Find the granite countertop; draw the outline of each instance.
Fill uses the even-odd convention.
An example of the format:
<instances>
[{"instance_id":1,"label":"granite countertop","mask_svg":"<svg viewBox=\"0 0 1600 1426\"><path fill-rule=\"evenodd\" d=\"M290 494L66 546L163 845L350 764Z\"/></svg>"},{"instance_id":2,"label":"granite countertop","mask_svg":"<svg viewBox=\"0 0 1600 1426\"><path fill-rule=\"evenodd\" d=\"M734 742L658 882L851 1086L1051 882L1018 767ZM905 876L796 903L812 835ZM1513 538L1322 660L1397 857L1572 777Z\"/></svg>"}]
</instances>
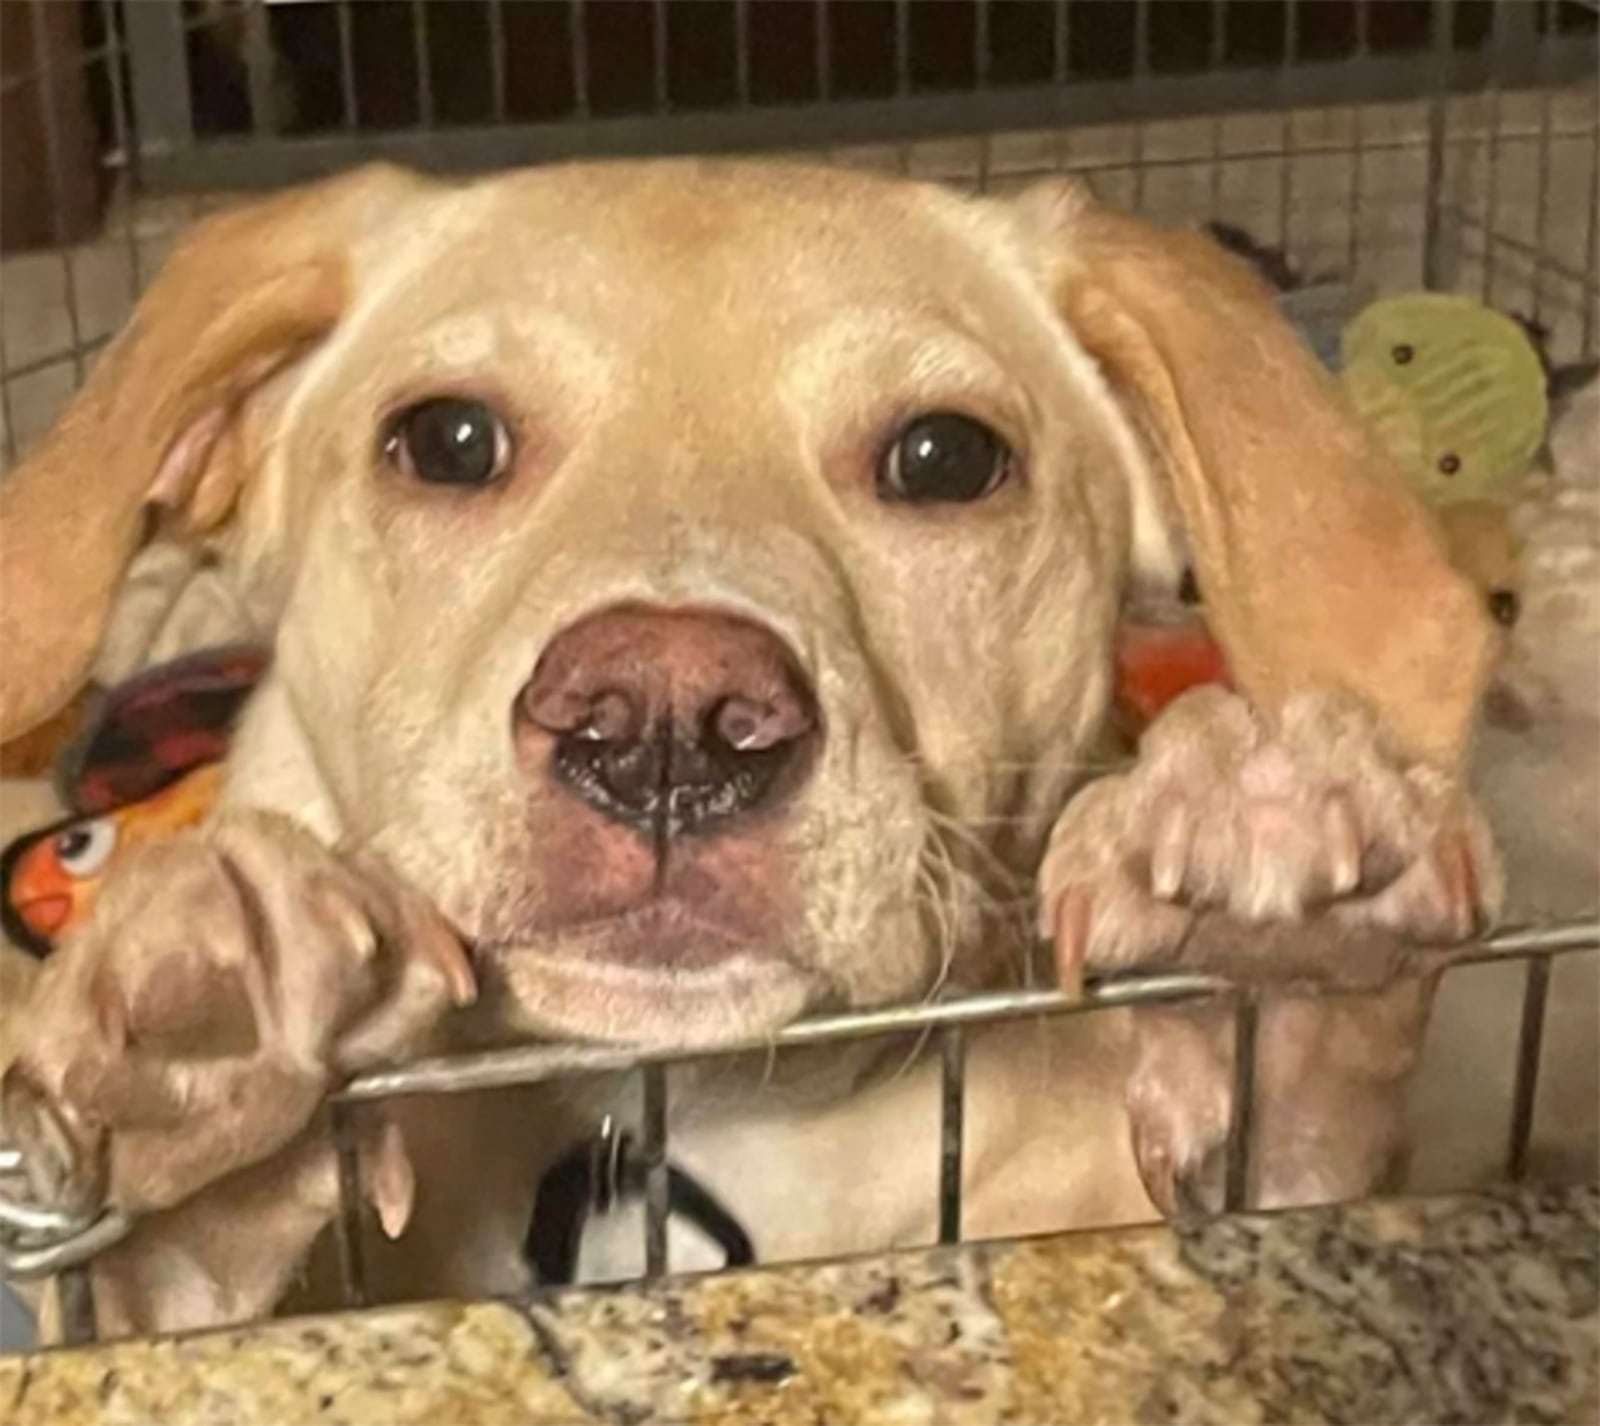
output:
<instances>
[{"instance_id":1,"label":"granite countertop","mask_svg":"<svg viewBox=\"0 0 1600 1426\"><path fill-rule=\"evenodd\" d=\"M258 1328L0 1360L0 1419L15 1426L139 1423L274 1426L313 1422L495 1426L561 1422L872 1423L1294 1423L1593 1422L1600 1416L1600 1186L1357 1206L1220 1220L1183 1235L1164 1228L1134 1229L665 1282L627 1289L567 1291L529 1303L450 1303L273 1323Z\"/></svg>"}]
</instances>

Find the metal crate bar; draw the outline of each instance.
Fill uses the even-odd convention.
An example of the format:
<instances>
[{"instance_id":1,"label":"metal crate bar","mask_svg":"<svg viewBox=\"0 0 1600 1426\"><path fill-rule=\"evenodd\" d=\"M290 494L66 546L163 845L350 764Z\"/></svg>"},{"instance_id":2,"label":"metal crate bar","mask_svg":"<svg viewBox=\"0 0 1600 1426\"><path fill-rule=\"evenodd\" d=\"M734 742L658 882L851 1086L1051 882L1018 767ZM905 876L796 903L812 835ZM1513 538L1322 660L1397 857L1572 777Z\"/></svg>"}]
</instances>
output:
<instances>
[{"instance_id":1,"label":"metal crate bar","mask_svg":"<svg viewBox=\"0 0 1600 1426\"><path fill-rule=\"evenodd\" d=\"M669 1207L668 1122L668 1092L665 1066L657 1063L645 1067L642 1074L643 1114L643 1151L646 1168L644 1245L646 1278L661 1277L668 1269L667 1223Z\"/></svg>"},{"instance_id":2,"label":"metal crate bar","mask_svg":"<svg viewBox=\"0 0 1600 1426\"><path fill-rule=\"evenodd\" d=\"M1513 1181L1525 1178L1540 1074L1545 1018L1548 1005L1551 965L1547 958L1532 958L1526 964L1524 995L1516 1058L1511 1121L1507 1160L1507 1174Z\"/></svg>"},{"instance_id":3,"label":"metal crate bar","mask_svg":"<svg viewBox=\"0 0 1600 1426\"><path fill-rule=\"evenodd\" d=\"M1242 993L1235 997L1234 1014L1233 1075L1230 1120L1225 1159L1224 1206L1228 1212L1244 1211L1249 1205L1255 1108L1255 1082L1260 1004L1256 993Z\"/></svg>"},{"instance_id":4,"label":"metal crate bar","mask_svg":"<svg viewBox=\"0 0 1600 1426\"><path fill-rule=\"evenodd\" d=\"M625 1072L653 1064L728 1057L961 1025L974 1026L1033 1015L1073 1015L1119 1006L1179 1003L1233 993L1233 983L1204 973L1172 973L1121 977L1089 986L1079 998L1051 988L984 993L925 1005L906 1005L800 1020L765 1038L709 1047L650 1047L588 1043L530 1044L468 1054L420 1059L396 1068L368 1072L355 1078L336 1098L350 1103L418 1094L460 1093L538 1083L583 1074ZM1451 964L1468 964L1600 948L1600 922L1583 920L1556 926L1504 931L1464 951L1440 953Z\"/></svg>"},{"instance_id":5,"label":"metal crate bar","mask_svg":"<svg viewBox=\"0 0 1600 1426\"><path fill-rule=\"evenodd\" d=\"M275 187L338 171L364 159L383 158L441 171L474 171L569 159L694 152L729 153L896 143L1011 131L1278 110L1288 97L1297 108L1404 102L1426 92L1437 63L1432 55L1370 56L1364 64L1318 63L1295 67L1289 96L1280 66L1183 76L1151 76L1141 85L1104 81L981 89L961 94L918 94L910 86L908 18L901 23L896 95L891 98L707 112L676 112L598 119L587 115L587 56L578 50L581 22L573 30L579 94L577 117L543 124L415 130L369 135L338 133L302 138L175 141L179 116L168 113L142 154L141 178L150 192ZM1481 90L1495 72L1503 83L1571 83L1593 76L1595 47L1585 36L1548 40L1536 55L1493 71L1488 55L1456 55L1450 71L1458 93ZM182 72L160 71L181 85ZM145 111L137 87L142 136Z\"/></svg>"},{"instance_id":6,"label":"metal crate bar","mask_svg":"<svg viewBox=\"0 0 1600 1426\"><path fill-rule=\"evenodd\" d=\"M1078 999L1050 991L1013 992L797 1022L760 1045L767 1050L924 1029L940 1035L941 1073L937 1222L940 1242L961 1242L966 1026L1039 1014L1068 1014L1116 1006L1231 997L1235 1018L1232 1116L1226 1148L1224 1209L1234 1212L1249 1207L1253 1147L1255 1067L1260 991L1242 991L1213 976L1171 975L1124 979L1093 986ZM449 1093L536 1082L603 1069L642 1070L644 1160L646 1167L645 1268L647 1278L669 1271L667 1225L669 1202L667 1065L676 1060L712 1058L754 1048L750 1045L693 1050L630 1050L617 1046L540 1046L427 1062L361 1077L332 1101L330 1129L337 1158L340 1203L335 1222L345 1303L354 1307L370 1301L362 1241L360 1168L354 1104L411 1093ZM1525 1166L1546 1006L1550 957L1567 952L1600 948L1600 922L1585 920L1555 926L1506 931L1446 960L1451 965L1529 958L1529 977L1519 1044L1511 1149L1513 1172ZM68 1340L91 1340L94 1318L88 1262L128 1234L133 1222L114 1211L87 1225L67 1224L65 1235L21 1246L0 1242L0 1263L13 1281L56 1274ZM0 1146L0 1178L20 1177L23 1163L16 1151Z\"/></svg>"},{"instance_id":7,"label":"metal crate bar","mask_svg":"<svg viewBox=\"0 0 1600 1426\"><path fill-rule=\"evenodd\" d=\"M347 1307L368 1306L368 1284L362 1222L363 1196L355 1110L349 1106L335 1104L330 1111L330 1133L336 1157L339 1210L335 1223L342 1300Z\"/></svg>"},{"instance_id":8,"label":"metal crate bar","mask_svg":"<svg viewBox=\"0 0 1600 1426\"><path fill-rule=\"evenodd\" d=\"M962 1240L963 1200L963 1157L965 1110L965 1038L963 1026L956 1024L946 1027L940 1034L941 1065L938 1212L938 1239L942 1244L955 1244Z\"/></svg>"}]
</instances>

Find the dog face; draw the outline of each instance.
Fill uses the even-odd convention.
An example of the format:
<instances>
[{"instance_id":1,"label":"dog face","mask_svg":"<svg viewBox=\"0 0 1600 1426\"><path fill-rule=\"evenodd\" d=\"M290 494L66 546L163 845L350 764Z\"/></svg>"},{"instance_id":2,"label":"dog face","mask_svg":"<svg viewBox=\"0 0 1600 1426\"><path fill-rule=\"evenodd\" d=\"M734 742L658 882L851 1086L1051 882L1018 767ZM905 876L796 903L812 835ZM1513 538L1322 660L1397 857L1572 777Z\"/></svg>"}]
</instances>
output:
<instances>
[{"instance_id":1,"label":"dog face","mask_svg":"<svg viewBox=\"0 0 1600 1426\"><path fill-rule=\"evenodd\" d=\"M357 253L357 298L323 346L280 383L266 458L237 526L242 561L278 612L277 680L300 719L246 732L243 749L303 736L343 837L378 848L448 912L528 1021L574 1034L697 1039L761 1032L816 1003L862 1004L923 994L943 972L981 978L990 969L972 958L989 855L1027 864L1106 696L1106 644L1128 544L1127 490L1102 388L1046 300L1009 208L843 174L674 166L546 173L415 197L401 229Z\"/></svg>"},{"instance_id":2,"label":"dog face","mask_svg":"<svg viewBox=\"0 0 1600 1426\"><path fill-rule=\"evenodd\" d=\"M7 488L6 523L40 559L5 563L7 633L17 639L88 645L149 500L216 538L248 597L277 630L275 671L236 745L229 797L310 819L324 835L381 852L456 922L517 1023L574 1034L697 1043L756 1035L818 1004L866 1005L993 977L1006 955L996 883L1030 865L1106 703L1111 628L1130 565L1161 573L1170 513L1179 510L1240 683L1265 699L1359 646L1375 685L1413 645L1374 654L1348 592L1351 566L1411 569L1431 600L1451 593L1435 544L1383 491L1338 469L1369 459L1332 407L1319 374L1230 260L1094 216L1071 189L1004 204L856 174L741 165L669 164L549 170L449 188L379 169L212 224L181 254L49 449ZM109 510L96 540L72 532L74 606L41 608L74 478L115 439L122 458L86 495ZM52 690L6 683L7 732L38 715ZM1453 710L1476 669L1417 680ZM1282 475L1317 461L1320 489L1284 496ZM1402 728L1433 752L1461 737L1414 719Z\"/></svg>"}]
</instances>

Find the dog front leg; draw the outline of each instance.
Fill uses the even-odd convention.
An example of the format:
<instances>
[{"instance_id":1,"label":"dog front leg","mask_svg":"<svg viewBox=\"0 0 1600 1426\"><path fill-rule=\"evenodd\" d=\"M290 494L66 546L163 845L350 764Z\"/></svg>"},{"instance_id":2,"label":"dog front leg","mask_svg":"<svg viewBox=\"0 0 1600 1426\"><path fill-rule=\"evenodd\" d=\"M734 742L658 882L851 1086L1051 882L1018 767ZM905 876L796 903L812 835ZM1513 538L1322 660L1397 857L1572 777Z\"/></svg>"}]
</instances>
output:
<instances>
[{"instance_id":1,"label":"dog front leg","mask_svg":"<svg viewBox=\"0 0 1600 1426\"><path fill-rule=\"evenodd\" d=\"M1215 972L1263 992L1257 1059L1256 1201L1283 1204L1369 1191L1385 1182L1401 1150L1404 1091L1425 1028L1440 960L1418 960L1417 947L1463 942L1492 917L1502 892L1499 866L1483 819L1450 781L1426 766L1405 764L1390 751L1375 719L1361 706L1337 695L1301 696L1270 727L1240 697L1206 688L1177 700L1147 734L1132 771L1093 784L1069 806L1054 830L1040 880L1042 927L1054 942L1064 984L1075 985L1087 969L1177 967ZM1146 1010L1135 1017L1136 1053L1126 1097L1136 1155L1151 1200L1165 1212L1220 1207L1222 1152L1232 1114L1232 1034L1226 1009L1210 1007Z\"/></svg>"}]
</instances>

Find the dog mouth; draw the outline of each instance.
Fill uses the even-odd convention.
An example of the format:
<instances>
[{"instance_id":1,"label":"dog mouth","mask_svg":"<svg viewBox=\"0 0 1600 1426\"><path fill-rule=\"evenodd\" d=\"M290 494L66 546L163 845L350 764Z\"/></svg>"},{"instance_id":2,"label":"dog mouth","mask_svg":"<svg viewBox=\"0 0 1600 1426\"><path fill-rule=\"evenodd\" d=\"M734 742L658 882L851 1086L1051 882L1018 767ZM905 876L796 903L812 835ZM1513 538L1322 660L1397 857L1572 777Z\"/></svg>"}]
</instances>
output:
<instances>
[{"instance_id":1,"label":"dog mouth","mask_svg":"<svg viewBox=\"0 0 1600 1426\"><path fill-rule=\"evenodd\" d=\"M750 934L749 928L729 924L678 897L664 896L630 910L551 925L535 925L522 935L478 941L474 955L488 967L521 957L557 963L573 963L671 975L709 971L734 959L784 961L782 949Z\"/></svg>"},{"instance_id":2,"label":"dog mouth","mask_svg":"<svg viewBox=\"0 0 1600 1426\"><path fill-rule=\"evenodd\" d=\"M504 999L509 1020L523 1030L567 1038L659 1044L688 1047L717 1045L774 1031L825 999L826 984L787 953L783 943L752 939L735 928L707 920L703 914L668 899L620 915L566 925L542 935L478 943L474 955L480 978Z\"/></svg>"}]
</instances>

